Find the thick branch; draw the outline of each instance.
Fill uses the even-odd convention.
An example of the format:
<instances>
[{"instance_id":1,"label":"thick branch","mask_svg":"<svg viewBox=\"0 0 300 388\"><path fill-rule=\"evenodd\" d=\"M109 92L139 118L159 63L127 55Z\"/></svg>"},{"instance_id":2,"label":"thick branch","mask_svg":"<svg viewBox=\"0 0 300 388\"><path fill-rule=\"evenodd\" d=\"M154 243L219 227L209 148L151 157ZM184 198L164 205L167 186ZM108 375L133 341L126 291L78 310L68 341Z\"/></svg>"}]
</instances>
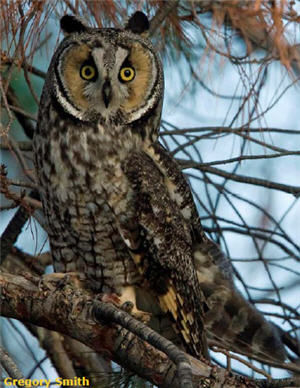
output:
<instances>
[{"instance_id":1,"label":"thick branch","mask_svg":"<svg viewBox=\"0 0 300 388\"><path fill-rule=\"evenodd\" d=\"M17 240L18 237L21 232L23 227L31 215L29 209L22 206L21 205L15 214L10 221L3 233L0 239L1 250L0 255L1 262L3 262L8 254L11 252L13 246ZM40 195L35 191L29 193L30 198L38 200Z\"/></svg>"},{"instance_id":2,"label":"thick branch","mask_svg":"<svg viewBox=\"0 0 300 388\"><path fill-rule=\"evenodd\" d=\"M110 363L90 348L66 335L63 335L53 331L27 323L25 325L32 335L36 337L40 345L46 352L56 370L61 378L65 379L72 378L79 375L78 370L80 371L80 375L88 378L94 388L102 388L109 385L111 370ZM45 253L38 256L32 256L21 251L14 247L11 252L7 257L7 259L1 262L1 268L6 272L17 275L22 275L27 272L39 277L43 275L46 266L52 263L52 259L50 253ZM37 363L28 375L27 373L27 378L31 378L34 372L39 367ZM15 377L9 373L10 377ZM41 362L45 361L42 358Z\"/></svg>"},{"instance_id":3,"label":"thick branch","mask_svg":"<svg viewBox=\"0 0 300 388\"><path fill-rule=\"evenodd\" d=\"M92 312L95 306L100 306L102 312L111 311L111 304L97 301L94 297L62 280L61 274L45 276L40 284L39 279L28 274L24 277L6 273L0 275L0 286L2 290L2 299L1 312L3 316L17 319L24 322L28 322L69 335L116 362L125 368L130 370L157 385L167 387L179 387L178 379L175 365L163 354L127 330L119 326L95 323ZM231 386L242 387L246 380L249 387L256 387L254 383L243 377L230 375L228 371L218 368L212 368L202 362L192 359L193 373L198 385L202 381L208 382L210 387L227 387Z\"/></svg>"}]
</instances>

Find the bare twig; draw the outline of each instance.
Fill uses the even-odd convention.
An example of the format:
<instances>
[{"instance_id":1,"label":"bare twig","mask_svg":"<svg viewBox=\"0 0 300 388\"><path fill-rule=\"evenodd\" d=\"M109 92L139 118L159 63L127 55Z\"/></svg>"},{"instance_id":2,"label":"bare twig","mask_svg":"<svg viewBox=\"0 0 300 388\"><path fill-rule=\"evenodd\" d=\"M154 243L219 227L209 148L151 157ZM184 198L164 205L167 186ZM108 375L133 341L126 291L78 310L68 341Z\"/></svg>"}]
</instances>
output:
<instances>
[{"instance_id":1,"label":"bare twig","mask_svg":"<svg viewBox=\"0 0 300 388\"><path fill-rule=\"evenodd\" d=\"M24 59L22 62L12 58L7 57L5 54L6 53L1 52L1 58L2 66L6 65L10 65L14 64L15 66L19 66L23 67L25 62ZM37 76L41 78L45 79L46 75L46 73L32 65L26 64L27 68L28 71Z\"/></svg>"},{"instance_id":2,"label":"bare twig","mask_svg":"<svg viewBox=\"0 0 300 388\"><path fill-rule=\"evenodd\" d=\"M19 369L15 363L6 351L1 347L0 348L0 363L3 367L9 376L15 379L22 379L24 378L22 374Z\"/></svg>"},{"instance_id":3,"label":"bare twig","mask_svg":"<svg viewBox=\"0 0 300 388\"><path fill-rule=\"evenodd\" d=\"M242 363L254 371L264 376L268 379L271 379L271 375L270 375L263 370L259 368L256 367L256 366L242 358L228 351L217 346L214 346L212 349L214 352L221 353L225 355L230 358L234 359Z\"/></svg>"},{"instance_id":4,"label":"bare twig","mask_svg":"<svg viewBox=\"0 0 300 388\"><path fill-rule=\"evenodd\" d=\"M177 7L179 2L178 0L167 1L163 0L164 6L161 6L156 14L152 19L150 23L149 34L151 36L153 35L158 28L163 22L170 12Z\"/></svg>"},{"instance_id":5,"label":"bare twig","mask_svg":"<svg viewBox=\"0 0 300 388\"><path fill-rule=\"evenodd\" d=\"M203 167L208 166L212 166L216 165L232 163L236 162L240 162L244 160L253 160L264 159L262 160L268 159L282 157L287 156L291 156L300 155L300 151L288 151L284 152L280 152L275 154L269 154L271 155L266 154L258 155L241 155L237 157L233 158L215 161L208 162L204 163L199 163L199 166Z\"/></svg>"},{"instance_id":6,"label":"bare twig","mask_svg":"<svg viewBox=\"0 0 300 388\"><path fill-rule=\"evenodd\" d=\"M7 99L10 105L16 108L20 108L20 111L15 111L15 115L20 124L23 128L26 135L31 139L32 139L34 131L34 127L30 119L28 116L24 116L23 111L23 110L15 93L11 87L9 85L7 95Z\"/></svg>"},{"instance_id":7,"label":"bare twig","mask_svg":"<svg viewBox=\"0 0 300 388\"><path fill-rule=\"evenodd\" d=\"M295 186L282 184L258 178L249 177L231 173L229 172L205 165L206 166L201 166L203 164L192 161L180 160L179 158L179 162L183 169L193 168L198 169L202 171L208 172L228 179L244 183L260 186L285 192L293 195L297 198L300 194L300 186Z\"/></svg>"},{"instance_id":8,"label":"bare twig","mask_svg":"<svg viewBox=\"0 0 300 388\"><path fill-rule=\"evenodd\" d=\"M25 18L22 6L20 4L18 8L21 18L21 25L18 50L19 48L20 52L20 56L24 58L26 57L25 50L24 37L26 29L28 25L34 16L35 15L35 11L36 10L32 9L27 18ZM24 75L25 79L32 95L37 105L39 104L39 99L36 94L30 80L26 62L25 61L23 65Z\"/></svg>"},{"instance_id":9,"label":"bare twig","mask_svg":"<svg viewBox=\"0 0 300 388\"><path fill-rule=\"evenodd\" d=\"M32 150L32 146L31 142L27 141L20 141L16 142L20 151L31 152ZM0 149L9 151L10 149L11 151L11 145L10 147L8 140L7 142L7 137L2 137L3 143L0 144Z\"/></svg>"}]
</instances>

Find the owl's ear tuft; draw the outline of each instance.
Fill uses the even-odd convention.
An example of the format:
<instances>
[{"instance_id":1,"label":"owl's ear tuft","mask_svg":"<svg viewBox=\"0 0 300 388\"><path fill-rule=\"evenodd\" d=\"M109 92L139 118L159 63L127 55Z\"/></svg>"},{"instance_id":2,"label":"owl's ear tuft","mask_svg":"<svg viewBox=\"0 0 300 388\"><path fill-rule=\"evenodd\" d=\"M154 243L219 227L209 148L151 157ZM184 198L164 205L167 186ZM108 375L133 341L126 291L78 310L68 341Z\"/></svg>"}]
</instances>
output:
<instances>
[{"instance_id":1,"label":"owl's ear tuft","mask_svg":"<svg viewBox=\"0 0 300 388\"><path fill-rule=\"evenodd\" d=\"M75 16L71 15L66 15L61 18L60 23L61 28L63 31L65 35L67 35L76 32L85 32L88 28L80 19Z\"/></svg>"},{"instance_id":2,"label":"owl's ear tuft","mask_svg":"<svg viewBox=\"0 0 300 388\"><path fill-rule=\"evenodd\" d=\"M137 34L141 34L148 30L150 26L149 21L147 17L143 12L139 11L136 11L130 18L125 28L125 29Z\"/></svg>"}]
</instances>

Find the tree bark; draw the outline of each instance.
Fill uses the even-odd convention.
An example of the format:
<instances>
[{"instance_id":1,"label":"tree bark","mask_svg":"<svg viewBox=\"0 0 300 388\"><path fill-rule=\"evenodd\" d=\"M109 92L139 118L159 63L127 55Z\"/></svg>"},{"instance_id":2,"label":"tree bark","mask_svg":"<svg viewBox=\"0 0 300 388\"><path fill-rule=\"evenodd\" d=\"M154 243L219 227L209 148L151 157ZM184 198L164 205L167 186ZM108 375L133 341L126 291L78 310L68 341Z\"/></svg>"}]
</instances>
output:
<instances>
[{"instance_id":1,"label":"tree bark","mask_svg":"<svg viewBox=\"0 0 300 388\"><path fill-rule=\"evenodd\" d=\"M99 323L94 319L93 309L100 306L102 312L110 309L112 305L98 300L94 297L67 279L68 275L57 274L45 275L41 279L28 273L23 276L14 275L7 273L0 273L1 301L1 316L18 319L23 322L30 323L63 333L83 343L104 356L135 373L158 386L175 388L179 387L176 368L166 355L120 326L110 322ZM246 387L256 387L255 382L240 376L235 376L225 369L210 366L201 361L189 357L192 363L194 387L204 386L213 388Z\"/></svg>"}]
</instances>

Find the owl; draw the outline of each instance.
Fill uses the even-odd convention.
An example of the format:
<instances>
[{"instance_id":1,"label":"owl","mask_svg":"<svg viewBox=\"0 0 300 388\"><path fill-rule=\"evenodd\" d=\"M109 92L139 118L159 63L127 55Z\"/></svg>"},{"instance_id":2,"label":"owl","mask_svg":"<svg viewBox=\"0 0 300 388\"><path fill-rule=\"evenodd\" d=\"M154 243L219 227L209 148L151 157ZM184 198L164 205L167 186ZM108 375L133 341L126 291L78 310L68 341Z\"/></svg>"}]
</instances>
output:
<instances>
[{"instance_id":1,"label":"owl","mask_svg":"<svg viewBox=\"0 0 300 388\"><path fill-rule=\"evenodd\" d=\"M80 19L67 15L61 19L61 27L65 36L53 56L47 75L40 103L38 123L34 136L34 150L37 173L55 272L76 272L84 275L93 289L98 292L118 295L120 303L130 301L134 305L133 313L146 312L151 314L149 325L196 357L208 357L206 338L216 338L232 350L252 352L256 356L266 355L279 361L284 358L283 348L273 328L234 288L230 265L218 248L203 232L190 189L176 162L158 141L164 86L162 66L158 54L146 36L149 23L144 13L135 12L124 29L106 28L99 29L86 26Z\"/></svg>"}]
</instances>

